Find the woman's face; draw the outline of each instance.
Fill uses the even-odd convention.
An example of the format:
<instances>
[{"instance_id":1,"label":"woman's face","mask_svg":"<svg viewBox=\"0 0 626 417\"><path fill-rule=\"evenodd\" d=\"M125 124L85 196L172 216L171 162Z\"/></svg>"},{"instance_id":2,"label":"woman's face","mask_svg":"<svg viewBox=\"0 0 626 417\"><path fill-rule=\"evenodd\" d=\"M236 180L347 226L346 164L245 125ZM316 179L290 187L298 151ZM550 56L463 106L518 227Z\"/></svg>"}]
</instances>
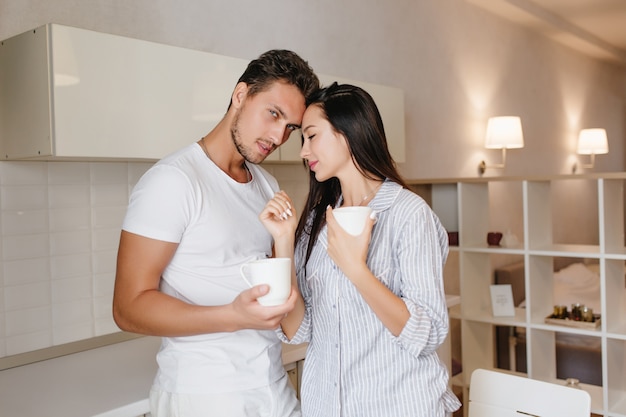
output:
<instances>
[{"instance_id":1,"label":"woman's face","mask_svg":"<svg viewBox=\"0 0 626 417\"><path fill-rule=\"evenodd\" d=\"M304 138L300 156L307 161L310 170L314 172L317 181L322 182L330 178L335 177L341 178L341 174L345 171L353 168L353 162L344 136L334 130L329 122L325 117L324 113L318 105L311 105L306 110L303 116L302 127L302 133Z\"/></svg>"}]
</instances>

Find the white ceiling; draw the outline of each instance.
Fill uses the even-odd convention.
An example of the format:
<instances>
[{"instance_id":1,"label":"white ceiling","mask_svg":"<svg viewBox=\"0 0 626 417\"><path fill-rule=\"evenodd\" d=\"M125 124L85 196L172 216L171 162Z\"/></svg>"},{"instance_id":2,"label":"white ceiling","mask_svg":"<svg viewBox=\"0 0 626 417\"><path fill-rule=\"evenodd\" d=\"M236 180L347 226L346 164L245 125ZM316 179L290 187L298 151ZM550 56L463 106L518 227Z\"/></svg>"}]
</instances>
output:
<instances>
[{"instance_id":1,"label":"white ceiling","mask_svg":"<svg viewBox=\"0 0 626 417\"><path fill-rule=\"evenodd\" d=\"M525 25L592 57L615 62L626 66L626 0L466 0L508 19Z\"/></svg>"}]
</instances>

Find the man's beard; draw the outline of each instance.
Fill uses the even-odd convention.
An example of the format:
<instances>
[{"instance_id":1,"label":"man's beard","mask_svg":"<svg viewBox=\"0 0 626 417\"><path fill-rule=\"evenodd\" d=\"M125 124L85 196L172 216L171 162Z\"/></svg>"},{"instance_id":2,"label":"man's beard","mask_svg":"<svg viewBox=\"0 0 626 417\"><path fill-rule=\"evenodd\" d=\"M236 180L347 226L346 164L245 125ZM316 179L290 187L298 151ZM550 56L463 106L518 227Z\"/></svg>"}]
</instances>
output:
<instances>
[{"instance_id":1,"label":"man's beard","mask_svg":"<svg viewBox=\"0 0 626 417\"><path fill-rule=\"evenodd\" d=\"M244 159L248 162L255 164L259 164L264 161L265 157L256 155L249 148L244 146L241 140L241 135L239 129L239 111L235 117L230 131L231 133L231 138L237 150Z\"/></svg>"}]
</instances>

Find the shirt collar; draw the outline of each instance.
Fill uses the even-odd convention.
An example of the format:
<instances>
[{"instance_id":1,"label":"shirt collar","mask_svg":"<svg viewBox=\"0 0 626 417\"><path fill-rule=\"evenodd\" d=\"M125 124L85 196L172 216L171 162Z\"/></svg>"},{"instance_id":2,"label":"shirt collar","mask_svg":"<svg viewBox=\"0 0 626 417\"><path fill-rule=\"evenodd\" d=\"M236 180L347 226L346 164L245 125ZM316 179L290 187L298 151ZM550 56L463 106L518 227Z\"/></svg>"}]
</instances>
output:
<instances>
[{"instance_id":1,"label":"shirt collar","mask_svg":"<svg viewBox=\"0 0 626 417\"><path fill-rule=\"evenodd\" d=\"M393 181L386 179L383 183L381 187L374 197L368 205L371 207L374 212L381 212L386 210L390 208L393 203L402 189L402 186Z\"/></svg>"}]
</instances>

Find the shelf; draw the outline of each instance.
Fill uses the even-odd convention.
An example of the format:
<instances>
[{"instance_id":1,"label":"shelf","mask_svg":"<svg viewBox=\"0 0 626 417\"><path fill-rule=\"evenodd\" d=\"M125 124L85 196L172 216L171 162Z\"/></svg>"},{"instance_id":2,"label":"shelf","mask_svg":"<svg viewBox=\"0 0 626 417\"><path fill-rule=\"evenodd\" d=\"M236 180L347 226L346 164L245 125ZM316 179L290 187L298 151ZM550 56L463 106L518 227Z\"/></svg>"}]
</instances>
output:
<instances>
[{"instance_id":1,"label":"shelf","mask_svg":"<svg viewBox=\"0 0 626 417\"><path fill-rule=\"evenodd\" d=\"M600 258L600 247L595 245L565 244L552 244L548 245L543 245L529 249L528 253L532 255L559 257L573 257L596 258Z\"/></svg>"},{"instance_id":2,"label":"shelf","mask_svg":"<svg viewBox=\"0 0 626 417\"><path fill-rule=\"evenodd\" d=\"M517 255L523 255L525 252L523 248L523 243L513 248L507 248L499 246L488 246L485 242L485 244L478 243L474 243L463 247L463 251L469 252L482 253L498 254L502 255L504 254Z\"/></svg>"},{"instance_id":3,"label":"shelf","mask_svg":"<svg viewBox=\"0 0 626 417\"><path fill-rule=\"evenodd\" d=\"M531 323L529 326L534 329L550 331L563 333L574 334L578 334L588 336L592 336L599 337L602 333L600 328L594 329L588 329L572 327L565 326L553 324Z\"/></svg>"},{"instance_id":4,"label":"shelf","mask_svg":"<svg viewBox=\"0 0 626 417\"><path fill-rule=\"evenodd\" d=\"M526 325L526 321L525 317L526 313L525 309L519 308L515 308L515 317L496 317L491 314L491 312L485 312L482 314L477 314L467 315L463 316L463 319L482 323L487 323L495 325L512 326L518 326L522 327Z\"/></svg>"},{"instance_id":5,"label":"shelf","mask_svg":"<svg viewBox=\"0 0 626 417\"><path fill-rule=\"evenodd\" d=\"M444 206L448 214L455 211L450 205L456 205L458 221L447 219L459 234L459 246L454 249L458 266L455 270L462 300L461 309L453 308L449 317L460 320L463 375L454 376L452 383L467 389L471 373L477 368L492 369L497 362L496 329L502 326L515 328L518 335L524 334L523 343L515 353L523 356L529 377L559 384L566 384L561 374L573 372L577 365L563 367L564 355L564 342L576 341L596 352L588 360L601 362L601 375L585 376L587 380L599 385L581 384L582 388L590 393L592 400L592 412L607 417L626 417L626 297L625 193L626 173L526 178L493 178L432 181L432 191L440 187L448 194L444 204L432 205L436 213ZM580 260L597 264L600 281L597 286L600 306L594 306L594 312L601 315L602 321L597 328L579 328L544 322L553 311L556 293L554 272L563 263L580 262ZM522 275L517 275L518 290L522 289L526 308L516 308L514 317L494 317L491 310L490 287L494 282L494 270L508 265L523 266ZM518 237L519 244L515 247L493 247L486 243L487 232L508 230Z\"/></svg>"}]
</instances>

